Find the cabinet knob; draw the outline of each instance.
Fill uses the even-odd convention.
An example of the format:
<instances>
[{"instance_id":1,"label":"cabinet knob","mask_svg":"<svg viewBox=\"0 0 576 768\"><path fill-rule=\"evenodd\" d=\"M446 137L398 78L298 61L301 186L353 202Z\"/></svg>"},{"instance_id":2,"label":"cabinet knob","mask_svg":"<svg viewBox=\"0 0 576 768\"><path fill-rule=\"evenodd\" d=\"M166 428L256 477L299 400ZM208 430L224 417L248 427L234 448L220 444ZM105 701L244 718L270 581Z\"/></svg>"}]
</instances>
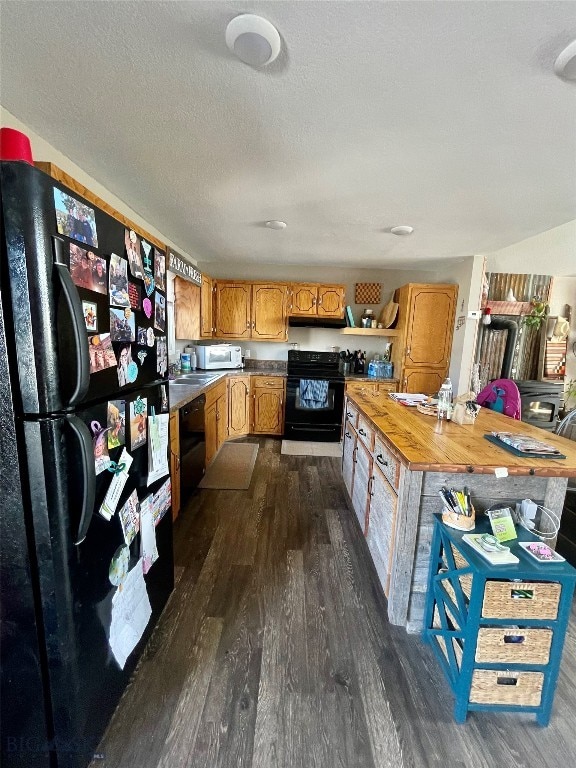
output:
<instances>
[{"instance_id":1,"label":"cabinet knob","mask_svg":"<svg viewBox=\"0 0 576 768\"><path fill-rule=\"evenodd\" d=\"M388 461L385 461L382 456L382 454L378 454L377 457L377 462L384 466L388 466Z\"/></svg>"},{"instance_id":2,"label":"cabinet knob","mask_svg":"<svg viewBox=\"0 0 576 768\"><path fill-rule=\"evenodd\" d=\"M357 463L357 459L356 457L358 449L356 446L353 451L353 454L352 459L353 463Z\"/></svg>"},{"instance_id":3,"label":"cabinet knob","mask_svg":"<svg viewBox=\"0 0 576 768\"><path fill-rule=\"evenodd\" d=\"M361 428L359 428L358 432L363 436L367 437L367 433Z\"/></svg>"}]
</instances>

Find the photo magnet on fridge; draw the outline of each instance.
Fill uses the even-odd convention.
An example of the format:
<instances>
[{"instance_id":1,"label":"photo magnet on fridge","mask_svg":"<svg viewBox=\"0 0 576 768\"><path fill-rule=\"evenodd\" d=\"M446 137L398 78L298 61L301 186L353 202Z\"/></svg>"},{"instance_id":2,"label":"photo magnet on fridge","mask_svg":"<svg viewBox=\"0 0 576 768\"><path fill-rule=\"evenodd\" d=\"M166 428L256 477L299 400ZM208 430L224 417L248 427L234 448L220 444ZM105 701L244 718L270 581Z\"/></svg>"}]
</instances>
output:
<instances>
[{"instance_id":1,"label":"photo magnet on fridge","mask_svg":"<svg viewBox=\"0 0 576 768\"><path fill-rule=\"evenodd\" d=\"M108 448L111 449L119 447L125 444L126 417L124 400L108 401L107 412L107 428L108 426L107 438Z\"/></svg>"},{"instance_id":2,"label":"photo magnet on fridge","mask_svg":"<svg viewBox=\"0 0 576 768\"><path fill-rule=\"evenodd\" d=\"M128 290L130 306L133 310L140 310L141 306L141 287L135 283L129 281L128 286Z\"/></svg>"},{"instance_id":3,"label":"photo magnet on fridge","mask_svg":"<svg viewBox=\"0 0 576 768\"><path fill-rule=\"evenodd\" d=\"M91 302L86 301L82 301L83 313L87 330L93 332L98 331L97 324L97 308L95 304Z\"/></svg>"},{"instance_id":4,"label":"photo magnet on fridge","mask_svg":"<svg viewBox=\"0 0 576 768\"><path fill-rule=\"evenodd\" d=\"M133 230L125 229L125 247L129 265L132 276L141 279L143 278L143 268L140 249L140 242L137 235Z\"/></svg>"},{"instance_id":5,"label":"photo magnet on fridge","mask_svg":"<svg viewBox=\"0 0 576 768\"><path fill-rule=\"evenodd\" d=\"M119 386L124 386L135 381L138 374L138 366L132 359L131 344L124 344L120 349L118 357L118 365L117 369Z\"/></svg>"},{"instance_id":6,"label":"photo magnet on fridge","mask_svg":"<svg viewBox=\"0 0 576 768\"><path fill-rule=\"evenodd\" d=\"M156 291L155 299L154 327L159 330L163 332L165 331L165 297Z\"/></svg>"},{"instance_id":7,"label":"photo magnet on fridge","mask_svg":"<svg viewBox=\"0 0 576 768\"><path fill-rule=\"evenodd\" d=\"M147 441L147 398L138 397L136 400L130 403L130 423L131 451L144 445Z\"/></svg>"},{"instance_id":8,"label":"photo magnet on fridge","mask_svg":"<svg viewBox=\"0 0 576 768\"><path fill-rule=\"evenodd\" d=\"M110 334L112 341L125 342L135 341L135 318L130 309L123 310L110 307Z\"/></svg>"},{"instance_id":9,"label":"photo magnet on fridge","mask_svg":"<svg viewBox=\"0 0 576 768\"><path fill-rule=\"evenodd\" d=\"M156 349L157 361L157 371L162 378L166 373L168 364L167 347L167 336L159 336L157 339Z\"/></svg>"},{"instance_id":10,"label":"photo magnet on fridge","mask_svg":"<svg viewBox=\"0 0 576 768\"><path fill-rule=\"evenodd\" d=\"M110 305L121 307L130 307L130 301L128 292L127 261L113 253L110 259L109 286L110 300Z\"/></svg>"},{"instance_id":11,"label":"photo magnet on fridge","mask_svg":"<svg viewBox=\"0 0 576 768\"><path fill-rule=\"evenodd\" d=\"M58 233L67 237L97 248L98 243L94 209L55 187L53 189Z\"/></svg>"},{"instance_id":12,"label":"photo magnet on fridge","mask_svg":"<svg viewBox=\"0 0 576 768\"><path fill-rule=\"evenodd\" d=\"M111 343L110 334L100 334L89 337L90 374L97 372L117 365L116 357Z\"/></svg>"},{"instance_id":13,"label":"photo magnet on fridge","mask_svg":"<svg viewBox=\"0 0 576 768\"><path fill-rule=\"evenodd\" d=\"M154 249L154 276L156 288L162 291L166 291L166 283L165 279L166 267L166 259L165 254L157 249Z\"/></svg>"}]
</instances>

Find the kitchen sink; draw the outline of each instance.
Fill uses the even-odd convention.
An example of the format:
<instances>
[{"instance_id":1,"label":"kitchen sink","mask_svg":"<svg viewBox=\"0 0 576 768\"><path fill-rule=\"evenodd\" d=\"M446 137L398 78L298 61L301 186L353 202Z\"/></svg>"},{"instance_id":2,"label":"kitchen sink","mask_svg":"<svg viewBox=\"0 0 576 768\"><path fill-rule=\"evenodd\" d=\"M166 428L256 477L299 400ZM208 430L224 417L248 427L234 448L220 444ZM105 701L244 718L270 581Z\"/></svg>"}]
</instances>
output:
<instances>
[{"instance_id":1,"label":"kitchen sink","mask_svg":"<svg viewBox=\"0 0 576 768\"><path fill-rule=\"evenodd\" d=\"M218 375L201 374L195 373L191 373L179 377L170 382L173 384L186 385L190 386L193 385L205 385L217 379Z\"/></svg>"}]
</instances>

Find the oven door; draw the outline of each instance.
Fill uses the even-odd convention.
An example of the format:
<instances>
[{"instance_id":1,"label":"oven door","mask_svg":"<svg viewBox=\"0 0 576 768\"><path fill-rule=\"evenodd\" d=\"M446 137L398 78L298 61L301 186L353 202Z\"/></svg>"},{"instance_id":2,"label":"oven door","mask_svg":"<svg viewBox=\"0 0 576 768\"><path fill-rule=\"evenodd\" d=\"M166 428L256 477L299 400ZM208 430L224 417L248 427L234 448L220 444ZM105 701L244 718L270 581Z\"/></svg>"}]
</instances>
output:
<instances>
[{"instance_id":1,"label":"oven door","mask_svg":"<svg viewBox=\"0 0 576 768\"><path fill-rule=\"evenodd\" d=\"M340 440L344 397L344 380L333 380L312 375L294 376L290 374L287 378L287 384L284 437L293 440L307 440L329 442L336 442Z\"/></svg>"}]
</instances>

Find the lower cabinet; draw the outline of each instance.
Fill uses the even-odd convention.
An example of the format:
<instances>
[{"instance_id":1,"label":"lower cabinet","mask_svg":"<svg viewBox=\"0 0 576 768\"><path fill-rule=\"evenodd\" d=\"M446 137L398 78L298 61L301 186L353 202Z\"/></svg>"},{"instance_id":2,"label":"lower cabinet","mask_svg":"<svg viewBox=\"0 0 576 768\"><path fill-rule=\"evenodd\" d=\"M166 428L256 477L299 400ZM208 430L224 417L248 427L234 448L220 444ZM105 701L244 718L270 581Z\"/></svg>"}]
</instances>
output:
<instances>
[{"instance_id":1,"label":"lower cabinet","mask_svg":"<svg viewBox=\"0 0 576 768\"><path fill-rule=\"evenodd\" d=\"M277 376L253 376L251 382L252 406L252 421L251 434L271 434L282 435L284 430L285 377Z\"/></svg>"},{"instance_id":2,"label":"lower cabinet","mask_svg":"<svg viewBox=\"0 0 576 768\"><path fill-rule=\"evenodd\" d=\"M374 461L369 496L367 518L367 530L366 539L381 585L386 596L388 595L391 562L395 529L396 513L398 500L396 492L390 484L383 473Z\"/></svg>"},{"instance_id":3,"label":"lower cabinet","mask_svg":"<svg viewBox=\"0 0 576 768\"><path fill-rule=\"evenodd\" d=\"M233 438L248 435L250 432L250 376L233 376L228 379L228 437Z\"/></svg>"},{"instance_id":4,"label":"lower cabinet","mask_svg":"<svg viewBox=\"0 0 576 768\"><path fill-rule=\"evenodd\" d=\"M344 430L342 460L342 475L349 497L352 498L355 462L356 460L356 452L357 434L350 424L346 423Z\"/></svg>"},{"instance_id":5,"label":"lower cabinet","mask_svg":"<svg viewBox=\"0 0 576 768\"><path fill-rule=\"evenodd\" d=\"M352 505L364 536L367 532L367 513L369 494L369 487L371 483L373 458L370 453L361 440L357 440L356 456L352 494Z\"/></svg>"},{"instance_id":6,"label":"lower cabinet","mask_svg":"<svg viewBox=\"0 0 576 768\"><path fill-rule=\"evenodd\" d=\"M445 369L430 369L419 367L415 367L411 368L407 367L404 372L404 377L401 388L403 392L431 394L436 393L440 388L445 378Z\"/></svg>"},{"instance_id":7,"label":"lower cabinet","mask_svg":"<svg viewBox=\"0 0 576 768\"><path fill-rule=\"evenodd\" d=\"M178 517L181 502L180 489L180 450L179 427L179 410L170 414L169 421L170 466L172 506L172 515L174 520Z\"/></svg>"},{"instance_id":8,"label":"lower cabinet","mask_svg":"<svg viewBox=\"0 0 576 768\"><path fill-rule=\"evenodd\" d=\"M362 394L367 392L371 393L386 392L394 392L398 391L398 381L393 379L388 380L365 379L360 381L346 381L346 394L350 393L353 394L358 393Z\"/></svg>"},{"instance_id":9,"label":"lower cabinet","mask_svg":"<svg viewBox=\"0 0 576 768\"><path fill-rule=\"evenodd\" d=\"M228 417L227 404L227 383L225 378L215 386L206 392L205 419L206 459L206 467L210 464L218 450L227 437L227 421Z\"/></svg>"}]
</instances>

